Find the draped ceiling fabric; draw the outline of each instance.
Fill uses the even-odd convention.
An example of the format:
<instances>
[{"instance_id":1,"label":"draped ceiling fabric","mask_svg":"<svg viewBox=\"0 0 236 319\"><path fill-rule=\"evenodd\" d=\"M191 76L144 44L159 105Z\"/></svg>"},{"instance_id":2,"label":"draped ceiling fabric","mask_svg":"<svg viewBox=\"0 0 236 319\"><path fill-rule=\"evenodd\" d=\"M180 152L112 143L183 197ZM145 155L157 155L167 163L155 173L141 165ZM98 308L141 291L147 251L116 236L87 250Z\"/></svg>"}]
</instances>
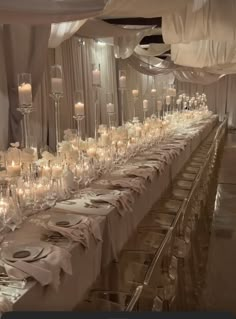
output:
<instances>
[{"instance_id":1,"label":"draped ceiling fabric","mask_svg":"<svg viewBox=\"0 0 236 319\"><path fill-rule=\"evenodd\" d=\"M3 25L3 46L5 55L5 59L8 88L8 95L10 107L9 112L9 140L12 142L21 141L21 122L22 116L17 110L18 105L17 76L18 73L31 73L32 78L33 98L35 94L41 79L44 68L47 51L48 40L50 33L50 26L30 26L21 24L23 25Z\"/></svg>"},{"instance_id":2,"label":"draped ceiling fabric","mask_svg":"<svg viewBox=\"0 0 236 319\"><path fill-rule=\"evenodd\" d=\"M180 43L188 43L201 40L228 41L236 41L236 20L235 18L236 4L235 0L190 0L185 7L174 12L167 12L162 15L162 26L164 42L169 44Z\"/></svg>"},{"instance_id":3,"label":"draped ceiling fabric","mask_svg":"<svg viewBox=\"0 0 236 319\"><path fill-rule=\"evenodd\" d=\"M137 45L134 51L137 55L146 56L150 56L150 57L154 56L158 56L163 54L169 50L170 50L170 45L162 43L159 44L151 43L146 50L139 45Z\"/></svg>"},{"instance_id":4,"label":"draped ceiling fabric","mask_svg":"<svg viewBox=\"0 0 236 319\"><path fill-rule=\"evenodd\" d=\"M179 66L174 65L174 62L168 61L153 57L145 61L145 58L141 58L136 55L132 55L129 59L127 59L128 63L135 69L143 74L155 76L156 75L166 75L172 73L179 81L195 83L208 85L217 81L225 75L213 74L209 72L205 72L200 69L190 68L186 68Z\"/></svg>"},{"instance_id":5,"label":"draped ceiling fabric","mask_svg":"<svg viewBox=\"0 0 236 319\"><path fill-rule=\"evenodd\" d=\"M82 37L95 38L93 39L101 38L99 39L106 38L113 38L113 41L115 57L125 59L132 55L136 47L145 36L155 35L156 34L160 34L160 30L153 27L147 27L139 29L133 29L123 28L119 26L115 26L106 22L96 19L88 19L84 25L78 30L77 34Z\"/></svg>"},{"instance_id":6,"label":"draped ceiling fabric","mask_svg":"<svg viewBox=\"0 0 236 319\"><path fill-rule=\"evenodd\" d=\"M108 0L39 0L0 0L0 17L1 23L11 24L22 23L31 25L34 24L42 24L55 23L78 20L85 19L89 17L95 17L102 12L107 1Z\"/></svg>"},{"instance_id":7,"label":"draped ceiling fabric","mask_svg":"<svg viewBox=\"0 0 236 319\"><path fill-rule=\"evenodd\" d=\"M82 25L86 22L86 19L82 19L84 20L73 21L60 23L51 25L51 31L49 40L48 45L49 48L55 48L59 46L62 42L70 38L73 34L77 32Z\"/></svg>"},{"instance_id":8,"label":"draped ceiling fabric","mask_svg":"<svg viewBox=\"0 0 236 319\"><path fill-rule=\"evenodd\" d=\"M111 0L107 2L107 3L101 16L104 17L147 17L145 18L154 17L159 17L165 14L176 11L176 9L184 8L189 1L190 0L164 0L166 1L160 0L144 0L146 1L140 0Z\"/></svg>"}]
</instances>

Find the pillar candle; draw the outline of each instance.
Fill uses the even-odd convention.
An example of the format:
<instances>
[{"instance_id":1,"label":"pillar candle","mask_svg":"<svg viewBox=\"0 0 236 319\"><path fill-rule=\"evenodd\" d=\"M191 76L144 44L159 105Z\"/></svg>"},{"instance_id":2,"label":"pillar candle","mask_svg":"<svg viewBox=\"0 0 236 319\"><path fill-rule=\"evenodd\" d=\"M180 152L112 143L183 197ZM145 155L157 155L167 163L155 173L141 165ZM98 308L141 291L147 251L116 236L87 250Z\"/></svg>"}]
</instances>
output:
<instances>
[{"instance_id":1,"label":"pillar candle","mask_svg":"<svg viewBox=\"0 0 236 319\"><path fill-rule=\"evenodd\" d=\"M21 167L20 164L16 164L14 163L16 162L12 161L11 165L7 165L7 168L6 166L8 176L13 177L19 176L21 171Z\"/></svg>"},{"instance_id":2,"label":"pillar candle","mask_svg":"<svg viewBox=\"0 0 236 319\"><path fill-rule=\"evenodd\" d=\"M90 147L87 151L87 155L90 157L95 157L96 155L96 148L92 147Z\"/></svg>"},{"instance_id":3,"label":"pillar candle","mask_svg":"<svg viewBox=\"0 0 236 319\"><path fill-rule=\"evenodd\" d=\"M19 103L21 105L33 106L32 105L32 89L31 84L27 83L23 83L18 87Z\"/></svg>"},{"instance_id":4,"label":"pillar candle","mask_svg":"<svg viewBox=\"0 0 236 319\"><path fill-rule=\"evenodd\" d=\"M144 111L148 110L148 100L144 99L146 100L143 100L143 110L146 110Z\"/></svg>"},{"instance_id":5,"label":"pillar candle","mask_svg":"<svg viewBox=\"0 0 236 319\"><path fill-rule=\"evenodd\" d=\"M126 76L120 76L119 79L119 87L122 88L126 88Z\"/></svg>"},{"instance_id":6,"label":"pillar candle","mask_svg":"<svg viewBox=\"0 0 236 319\"><path fill-rule=\"evenodd\" d=\"M160 111L162 110L162 101L158 100L157 103L157 110Z\"/></svg>"},{"instance_id":7,"label":"pillar candle","mask_svg":"<svg viewBox=\"0 0 236 319\"><path fill-rule=\"evenodd\" d=\"M108 103L107 106L107 112L110 113L114 113L115 111L114 104L112 103Z\"/></svg>"},{"instance_id":8,"label":"pillar candle","mask_svg":"<svg viewBox=\"0 0 236 319\"><path fill-rule=\"evenodd\" d=\"M54 77L52 78L51 79L51 87L52 93L62 94L63 92L63 85L62 78L58 78Z\"/></svg>"},{"instance_id":9,"label":"pillar candle","mask_svg":"<svg viewBox=\"0 0 236 319\"><path fill-rule=\"evenodd\" d=\"M133 92L132 93L133 97L138 97L139 93L139 90L135 89L131 91Z\"/></svg>"},{"instance_id":10,"label":"pillar candle","mask_svg":"<svg viewBox=\"0 0 236 319\"><path fill-rule=\"evenodd\" d=\"M156 95L156 89L152 88L154 89L151 89L151 95L154 96Z\"/></svg>"},{"instance_id":11,"label":"pillar candle","mask_svg":"<svg viewBox=\"0 0 236 319\"><path fill-rule=\"evenodd\" d=\"M109 143L109 137L108 133L105 133L101 134L101 142L102 146L107 146Z\"/></svg>"},{"instance_id":12,"label":"pillar candle","mask_svg":"<svg viewBox=\"0 0 236 319\"><path fill-rule=\"evenodd\" d=\"M166 96L166 104L169 105L171 104L171 97L170 96Z\"/></svg>"},{"instance_id":13,"label":"pillar candle","mask_svg":"<svg viewBox=\"0 0 236 319\"><path fill-rule=\"evenodd\" d=\"M82 116L84 116L84 104L80 102L76 103L75 103L74 107L75 113L75 115Z\"/></svg>"},{"instance_id":14,"label":"pillar candle","mask_svg":"<svg viewBox=\"0 0 236 319\"><path fill-rule=\"evenodd\" d=\"M93 85L98 86L102 85L101 84L101 74L100 70L96 69L92 71L92 81Z\"/></svg>"}]
</instances>

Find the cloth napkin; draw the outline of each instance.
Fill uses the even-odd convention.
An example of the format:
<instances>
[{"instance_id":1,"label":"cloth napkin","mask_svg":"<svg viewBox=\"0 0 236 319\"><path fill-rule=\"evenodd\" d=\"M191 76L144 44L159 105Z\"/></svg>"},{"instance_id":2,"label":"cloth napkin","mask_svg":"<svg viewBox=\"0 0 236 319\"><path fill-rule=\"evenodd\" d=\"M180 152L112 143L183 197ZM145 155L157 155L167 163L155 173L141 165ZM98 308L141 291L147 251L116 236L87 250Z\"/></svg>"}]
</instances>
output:
<instances>
[{"instance_id":1,"label":"cloth napkin","mask_svg":"<svg viewBox=\"0 0 236 319\"><path fill-rule=\"evenodd\" d=\"M156 172L154 168L149 166L149 167L147 166L142 168L138 167L126 170L126 174L127 174L142 178L151 182L155 176Z\"/></svg>"},{"instance_id":2,"label":"cloth napkin","mask_svg":"<svg viewBox=\"0 0 236 319\"><path fill-rule=\"evenodd\" d=\"M142 180L144 179L134 178L132 179L123 179L111 180L110 182L112 186L117 187L126 188L130 189L135 192L139 194L140 194L146 189L145 184L146 183Z\"/></svg>"},{"instance_id":3,"label":"cloth napkin","mask_svg":"<svg viewBox=\"0 0 236 319\"><path fill-rule=\"evenodd\" d=\"M45 226L45 228L51 231L57 232L61 234L63 236L74 241L79 243L86 248L89 248L90 234L92 234L96 242L101 241L102 241L102 237L101 232L99 225L99 217L97 218L83 217L82 221L78 224L74 225L70 227L62 227L54 225L47 223Z\"/></svg>"},{"instance_id":4,"label":"cloth napkin","mask_svg":"<svg viewBox=\"0 0 236 319\"><path fill-rule=\"evenodd\" d=\"M5 260L3 261L6 273L11 277L19 279L25 279L31 277L33 278L43 286L47 285L51 285L57 290L60 284L60 274L61 270L70 275L72 275L71 254L66 250L56 246L51 245L52 252L44 258L29 263L29 262L22 261L10 262Z\"/></svg>"},{"instance_id":5,"label":"cloth napkin","mask_svg":"<svg viewBox=\"0 0 236 319\"><path fill-rule=\"evenodd\" d=\"M5 297L4 296L0 296L0 314L5 313L3 312L8 312L13 311L13 305L11 301Z\"/></svg>"},{"instance_id":6,"label":"cloth napkin","mask_svg":"<svg viewBox=\"0 0 236 319\"><path fill-rule=\"evenodd\" d=\"M130 192L119 192L119 194L110 194L102 195L98 197L94 197L90 198L90 201L94 203L98 203L105 202L110 204L115 207L120 215L122 216L124 215L126 211L131 212L133 211L134 198Z\"/></svg>"}]
</instances>

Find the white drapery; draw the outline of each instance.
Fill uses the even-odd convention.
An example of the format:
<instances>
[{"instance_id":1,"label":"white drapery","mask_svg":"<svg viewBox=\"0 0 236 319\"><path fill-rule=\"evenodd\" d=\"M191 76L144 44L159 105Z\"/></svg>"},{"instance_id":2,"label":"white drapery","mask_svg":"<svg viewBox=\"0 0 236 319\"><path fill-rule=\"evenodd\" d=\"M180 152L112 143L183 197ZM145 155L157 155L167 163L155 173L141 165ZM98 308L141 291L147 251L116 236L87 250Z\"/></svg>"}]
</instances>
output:
<instances>
[{"instance_id":1,"label":"white drapery","mask_svg":"<svg viewBox=\"0 0 236 319\"><path fill-rule=\"evenodd\" d=\"M5 56L3 50L3 29L1 25L0 28L0 75L1 73L0 80L0 150L5 149L7 148L8 144L8 130L9 124L8 126L9 120L8 116L9 114L9 104L8 95L7 82L7 78L5 64Z\"/></svg>"},{"instance_id":2,"label":"white drapery","mask_svg":"<svg viewBox=\"0 0 236 319\"><path fill-rule=\"evenodd\" d=\"M137 55L144 56L148 56L152 57L153 56L157 56L161 55L167 51L170 50L170 45L162 43L158 44L151 43L146 50L139 45L137 45L134 51Z\"/></svg>"},{"instance_id":3,"label":"white drapery","mask_svg":"<svg viewBox=\"0 0 236 319\"><path fill-rule=\"evenodd\" d=\"M178 43L188 43L194 41L204 40L227 41L236 41L236 23L235 16L236 4L235 0L190 0L182 10L177 10L174 12L168 12L162 16L162 22L163 38L165 42L169 44Z\"/></svg>"},{"instance_id":4,"label":"white drapery","mask_svg":"<svg viewBox=\"0 0 236 319\"><path fill-rule=\"evenodd\" d=\"M0 17L1 23L10 24L10 23L15 24L42 24L57 23L61 22L77 20L81 19L85 19L89 17L94 17L101 13L103 10L107 0L47 0L1 0L0 3Z\"/></svg>"},{"instance_id":5,"label":"white drapery","mask_svg":"<svg viewBox=\"0 0 236 319\"><path fill-rule=\"evenodd\" d=\"M144 0L146 1L140 0L110 0L106 5L102 14L102 16L117 17L159 17L163 15L171 12L175 12L177 9L182 8L190 1L188 0L164 0L166 1L160 0Z\"/></svg>"},{"instance_id":6,"label":"white drapery","mask_svg":"<svg viewBox=\"0 0 236 319\"><path fill-rule=\"evenodd\" d=\"M86 21L86 19L82 20L74 21L67 22L64 22L56 24L52 24L51 27L51 31L48 46L50 48L55 48L59 46L62 42L68 39L76 33L79 29Z\"/></svg>"},{"instance_id":7,"label":"white drapery","mask_svg":"<svg viewBox=\"0 0 236 319\"><path fill-rule=\"evenodd\" d=\"M148 27L136 29L131 29L125 28L118 26L113 25L97 19L90 19L78 30L77 34L82 37L95 38L93 39L102 38L113 38L113 41L115 57L125 59L131 56L134 51L136 47L145 36L155 35L156 34L160 34L160 30L153 27Z\"/></svg>"}]
</instances>

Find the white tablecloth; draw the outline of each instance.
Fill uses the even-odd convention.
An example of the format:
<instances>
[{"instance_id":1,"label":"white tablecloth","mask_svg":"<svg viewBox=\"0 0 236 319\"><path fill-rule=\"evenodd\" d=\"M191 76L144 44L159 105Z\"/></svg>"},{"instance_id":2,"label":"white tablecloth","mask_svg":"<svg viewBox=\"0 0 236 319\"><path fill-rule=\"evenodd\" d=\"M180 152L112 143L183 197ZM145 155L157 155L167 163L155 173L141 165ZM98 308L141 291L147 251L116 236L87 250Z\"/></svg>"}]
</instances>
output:
<instances>
[{"instance_id":1,"label":"white tablecloth","mask_svg":"<svg viewBox=\"0 0 236 319\"><path fill-rule=\"evenodd\" d=\"M156 175L152 182L148 184L146 191L136 198L133 213L127 212L124 216L120 216L114 208L104 210L99 208L95 214L105 216L100 223L100 227L103 235L103 242L97 243L91 238L89 249L85 249L79 244L73 244L70 248L72 255L72 261L73 275L71 276L62 274L62 281L58 292L56 292L50 287L43 287L34 281L28 283L26 289L22 290L22 296L14 303L14 310L59 310L61 311L72 310L81 299L86 291L94 281L101 271L101 268L111 261L120 251L141 220L148 212L152 206L160 197L173 179L180 171L188 160L193 152L212 130L218 120L216 116L201 130L200 134L195 135L180 154L170 165L166 165L164 172L160 175ZM40 235L40 228L26 221L22 228L13 233L9 234L9 240L19 238L36 240ZM49 214L49 211L41 214ZM64 206L57 205L59 208Z\"/></svg>"}]
</instances>

